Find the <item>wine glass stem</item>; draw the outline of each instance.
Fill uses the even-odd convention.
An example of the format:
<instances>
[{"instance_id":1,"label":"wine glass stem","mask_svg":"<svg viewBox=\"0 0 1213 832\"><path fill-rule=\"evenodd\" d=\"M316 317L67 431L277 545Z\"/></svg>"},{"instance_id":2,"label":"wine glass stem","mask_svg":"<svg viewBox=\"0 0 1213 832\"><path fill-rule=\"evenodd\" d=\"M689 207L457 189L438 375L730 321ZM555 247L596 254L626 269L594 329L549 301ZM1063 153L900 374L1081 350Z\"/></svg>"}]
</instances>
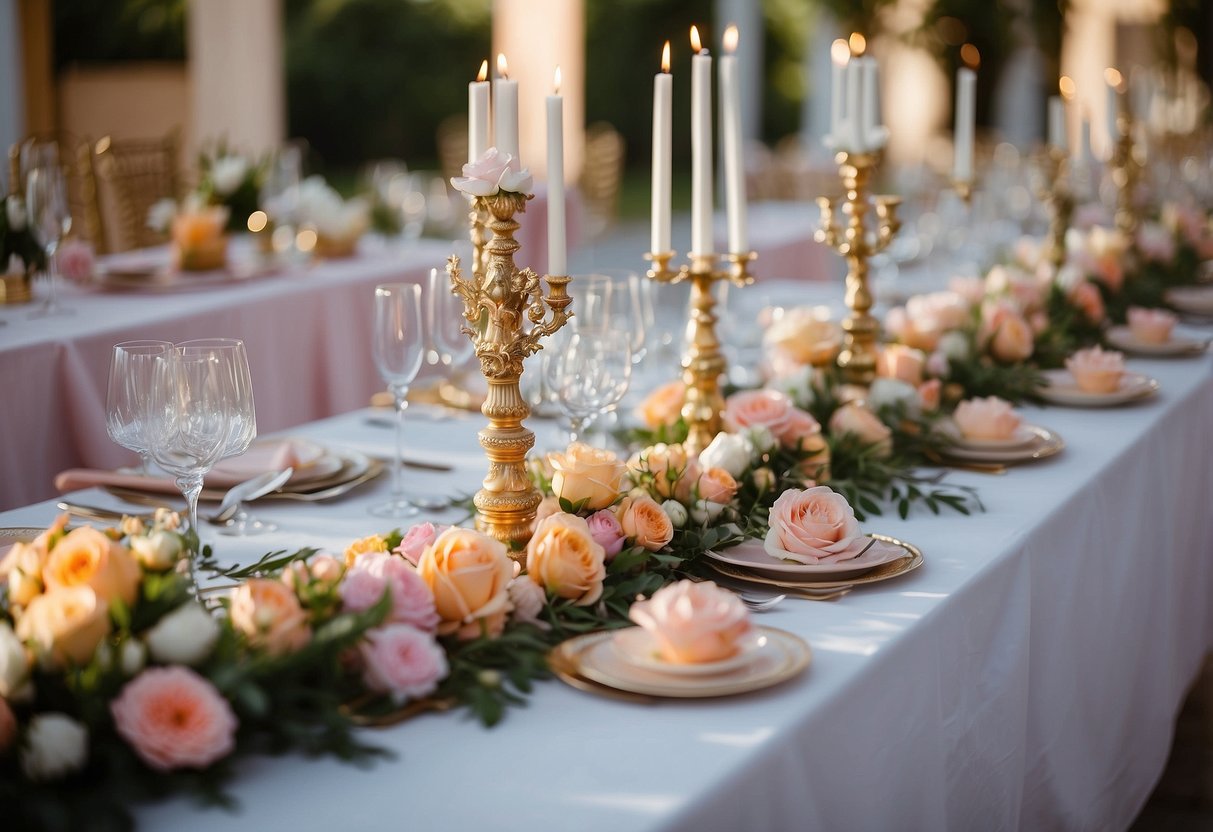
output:
<instances>
[{"instance_id":1,"label":"wine glass stem","mask_svg":"<svg viewBox=\"0 0 1213 832\"><path fill-rule=\"evenodd\" d=\"M176 482L187 503L189 527L200 547L200 533L198 527L198 502L203 483L201 475L178 477ZM188 558L189 578L190 584L196 595L198 590L196 567L197 559L197 552L192 552Z\"/></svg>"},{"instance_id":2,"label":"wine glass stem","mask_svg":"<svg viewBox=\"0 0 1213 832\"><path fill-rule=\"evenodd\" d=\"M47 252L47 268L48 290L47 298L44 304L46 311L54 311L57 307L56 301L57 283L57 265L53 247Z\"/></svg>"},{"instance_id":3,"label":"wine glass stem","mask_svg":"<svg viewBox=\"0 0 1213 832\"><path fill-rule=\"evenodd\" d=\"M150 451L140 451L139 455L141 463L141 474L144 476L151 476L152 462Z\"/></svg>"},{"instance_id":4,"label":"wine glass stem","mask_svg":"<svg viewBox=\"0 0 1213 832\"><path fill-rule=\"evenodd\" d=\"M579 441L584 428L585 421L585 417L579 416L570 416L569 421L569 431L570 437L569 444L571 445Z\"/></svg>"},{"instance_id":5,"label":"wine glass stem","mask_svg":"<svg viewBox=\"0 0 1213 832\"><path fill-rule=\"evenodd\" d=\"M392 390L395 399L396 417L395 437L396 441L396 456L393 475L392 496L397 499L402 499L404 494L403 474L404 446L404 414L407 407L407 387L397 387Z\"/></svg>"}]
</instances>

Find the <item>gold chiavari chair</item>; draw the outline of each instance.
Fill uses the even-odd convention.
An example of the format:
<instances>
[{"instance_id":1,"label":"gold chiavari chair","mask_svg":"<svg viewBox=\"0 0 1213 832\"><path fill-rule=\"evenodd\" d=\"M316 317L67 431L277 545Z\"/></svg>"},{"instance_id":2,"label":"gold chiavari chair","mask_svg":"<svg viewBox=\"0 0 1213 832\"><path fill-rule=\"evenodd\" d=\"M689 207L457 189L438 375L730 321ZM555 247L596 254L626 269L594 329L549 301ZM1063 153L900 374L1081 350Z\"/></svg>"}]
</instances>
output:
<instances>
[{"instance_id":1,"label":"gold chiavari chair","mask_svg":"<svg viewBox=\"0 0 1213 832\"><path fill-rule=\"evenodd\" d=\"M99 250L118 251L150 246L162 242L161 236L147 227L148 212L152 205L163 198L177 198L179 190L179 131L175 130L163 138L147 139L115 139L107 135L85 150L85 189L95 206L100 237Z\"/></svg>"},{"instance_id":2,"label":"gold chiavari chair","mask_svg":"<svg viewBox=\"0 0 1213 832\"><path fill-rule=\"evenodd\" d=\"M8 154L9 170L9 192L22 193L26 172L25 167L29 149L38 142L54 142L58 147L60 161L64 171L73 223L72 235L86 239L96 247L99 242L100 221L89 190L84 163L87 153L88 143L66 134L34 134L17 143L10 146Z\"/></svg>"},{"instance_id":3,"label":"gold chiavari chair","mask_svg":"<svg viewBox=\"0 0 1213 832\"><path fill-rule=\"evenodd\" d=\"M591 239L599 237L610 229L616 221L621 184L625 159L625 144L621 134L607 123L596 123L589 126L586 131L584 165L579 183L585 209L586 231Z\"/></svg>"}]
</instances>

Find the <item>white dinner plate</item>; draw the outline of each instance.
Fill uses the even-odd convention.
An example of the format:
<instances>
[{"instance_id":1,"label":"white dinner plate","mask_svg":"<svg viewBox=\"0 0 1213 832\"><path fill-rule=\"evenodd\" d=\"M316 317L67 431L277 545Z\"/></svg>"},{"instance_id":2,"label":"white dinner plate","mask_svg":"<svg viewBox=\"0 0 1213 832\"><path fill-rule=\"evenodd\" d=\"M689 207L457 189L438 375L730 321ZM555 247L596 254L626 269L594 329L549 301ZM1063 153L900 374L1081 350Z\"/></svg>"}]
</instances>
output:
<instances>
[{"instance_id":1,"label":"white dinner plate","mask_svg":"<svg viewBox=\"0 0 1213 832\"><path fill-rule=\"evenodd\" d=\"M1213 315L1213 285L1198 285L1172 288L1165 291L1164 298L1168 304L1181 311L1191 313Z\"/></svg>"},{"instance_id":2,"label":"white dinner plate","mask_svg":"<svg viewBox=\"0 0 1213 832\"><path fill-rule=\"evenodd\" d=\"M1160 387L1158 381L1140 373L1126 371L1122 377L1120 387L1111 393L1094 393L1085 391L1079 388L1070 372L1064 369L1043 371L1047 383L1039 392L1039 397L1050 403L1075 407L1105 407L1121 405L1149 397Z\"/></svg>"},{"instance_id":3,"label":"white dinner plate","mask_svg":"<svg viewBox=\"0 0 1213 832\"><path fill-rule=\"evenodd\" d=\"M1146 356L1158 357L1191 356L1203 353L1209 345L1210 340L1206 338L1197 338L1173 332L1171 339L1163 343L1150 343L1137 340L1128 326L1117 326L1107 330L1106 339L1109 344L1125 352Z\"/></svg>"},{"instance_id":4,"label":"white dinner plate","mask_svg":"<svg viewBox=\"0 0 1213 832\"><path fill-rule=\"evenodd\" d=\"M749 572L769 577L799 579L830 580L858 574L906 557L907 553L903 547L883 540L875 540L873 545L861 555L850 560L838 563L804 564L775 557L767 552L762 539L752 538L739 544L720 551L708 550L704 554L713 560L743 568Z\"/></svg>"},{"instance_id":5,"label":"white dinner plate","mask_svg":"<svg viewBox=\"0 0 1213 832\"><path fill-rule=\"evenodd\" d=\"M1011 436L1005 439L979 439L966 437L955 422L949 420L940 423L939 428L944 434L952 438L958 448L981 451L992 450L1005 450L1021 448L1039 441L1038 436L1031 425L1022 424L1018 426Z\"/></svg>"},{"instance_id":6,"label":"white dinner plate","mask_svg":"<svg viewBox=\"0 0 1213 832\"><path fill-rule=\"evenodd\" d=\"M280 470L290 464L295 469L287 485L296 486L314 480L330 477L339 471L343 464L341 457L318 442L296 437L274 437L255 440L245 454L220 461L205 477L207 488L229 488L269 470ZM282 448L286 442L290 444L289 452ZM279 460L286 460L284 464L279 464Z\"/></svg>"},{"instance_id":7,"label":"white dinner plate","mask_svg":"<svg viewBox=\"0 0 1213 832\"><path fill-rule=\"evenodd\" d=\"M737 653L723 660L697 663L672 663L662 658L658 644L654 636L642 627L630 627L613 633L612 646L624 661L643 669L675 676L708 676L731 672L742 668L759 657L767 637L755 630L739 638Z\"/></svg>"},{"instance_id":8,"label":"white dinner plate","mask_svg":"<svg viewBox=\"0 0 1213 832\"><path fill-rule=\"evenodd\" d=\"M1033 425L1020 426L1031 433L1031 440L1026 444L1007 447L974 447L957 444L943 451L944 455L953 459L973 462L990 463L1011 463L1026 462L1055 455L1064 448L1064 442L1058 434L1044 427Z\"/></svg>"}]
</instances>

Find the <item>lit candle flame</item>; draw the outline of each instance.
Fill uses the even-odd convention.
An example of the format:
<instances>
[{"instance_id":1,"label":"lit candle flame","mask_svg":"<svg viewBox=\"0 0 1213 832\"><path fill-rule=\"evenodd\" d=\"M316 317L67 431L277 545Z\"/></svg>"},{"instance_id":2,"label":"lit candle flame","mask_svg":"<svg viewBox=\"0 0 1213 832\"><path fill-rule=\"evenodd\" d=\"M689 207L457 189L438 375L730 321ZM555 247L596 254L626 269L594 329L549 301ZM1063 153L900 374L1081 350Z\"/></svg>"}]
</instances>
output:
<instances>
[{"instance_id":1,"label":"lit candle flame","mask_svg":"<svg viewBox=\"0 0 1213 832\"><path fill-rule=\"evenodd\" d=\"M554 79L554 94L559 95L562 81L562 74L560 66L557 66L555 70Z\"/></svg>"},{"instance_id":2,"label":"lit candle flame","mask_svg":"<svg viewBox=\"0 0 1213 832\"><path fill-rule=\"evenodd\" d=\"M497 59L497 73L500 78L504 79L508 79L508 64L505 56L503 53L499 53Z\"/></svg>"},{"instance_id":3,"label":"lit candle flame","mask_svg":"<svg viewBox=\"0 0 1213 832\"><path fill-rule=\"evenodd\" d=\"M861 56L866 50L866 39L864 35L858 32L854 32L850 35L849 42L849 48L852 54L856 56Z\"/></svg>"},{"instance_id":4,"label":"lit candle flame","mask_svg":"<svg viewBox=\"0 0 1213 832\"><path fill-rule=\"evenodd\" d=\"M961 58L965 65L972 69L978 69L980 62L980 53L976 46L971 43L966 43L961 47L960 54Z\"/></svg>"},{"instance_id":5,"label":"lit candle flame","mask_svg":"<svg viewBox=\"0 0 1213 832\"><path fill-rule=\"evenodd\" d=\"M851 52L847 40L842 38L838 38L832 43L830 52L832 61L835 65L844 66L849 63Z\"/></svg>"},{"instance_id":6,"label":"lit candle flame","mask_svg":"<svg viewBox=\"0 0 1213 832\"><path fill-rule=\"evenodd\" d=\"M1062 96L1068 100L1073 99L1076 93L1076 84L1072 78L1062 75L1059 80L1059 90Z\"/></svg>"},{"instance_id":7,"label":"lit candle flame","mask_svg":"<svg viewBox=\"0 0 1213 832\"><path fill-rule=\"evenodd\" d=\"M488 59L483 59L479 72L476 78L477 82L482 82L486 80L488 75Z\"/></svg>"},{"instance_id":8,"label":"lit candle flame","mask_svg":"<svg viewBox=\"0 0 1213 832\"><path fill-rule=\"evenodd\" d=\"M739 39L738 27L735 25L731 25L726 28L723 37L723 47L726 52L731 54L736 50Z\"/></svg>"},{"instance_id":9,"label":"lit candle flame","mask_svg":"<svg viewBox=\"0 0 1213 832\"><path fill-rule=\"evenodd\" d=\"M661 65L661 69L663 73L669 73L670 71L671 56L670 49L670 43L667 39L664 44L662 52Z\"/></svg>"},{"instance_id":10,"label":"lit candle flame","mask_svg":"<svg viewBox=\"0 0 1213 832\"><path fill-rule=\"evenodd\" d=\"M693 24L690 29L690 40L693 51L697 53L702 52L702 45L697 27Z\"/></svg>"},{"instance_id":11,"label":"lit candle flame","mask_svg":"<svg viewBox=\"0 0 1213 832\"><path fill-rule=\"evenodd\" d=\"M1119 91L1123 82L1123 76L1118 70L1112 67L1107 67L1104 72L1105 82Z\"/></svg>"}]
</instances>

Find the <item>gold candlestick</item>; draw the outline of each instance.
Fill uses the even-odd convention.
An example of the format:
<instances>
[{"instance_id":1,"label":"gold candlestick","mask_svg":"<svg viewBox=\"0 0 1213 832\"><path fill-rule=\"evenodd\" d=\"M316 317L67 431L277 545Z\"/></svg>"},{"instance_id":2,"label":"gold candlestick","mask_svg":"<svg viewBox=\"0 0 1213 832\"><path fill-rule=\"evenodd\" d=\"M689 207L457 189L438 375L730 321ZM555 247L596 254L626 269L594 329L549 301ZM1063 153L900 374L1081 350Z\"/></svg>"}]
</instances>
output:
<instances>
[{"instance_id":1,"label":"gold candlestick","mask_svg":"<svg viewBox=\"0 0 1213 832\"><path fill-rule=\"evenodd\" d=\"M465 304L463 331L472 338L489 390L481 410L490 422L478 435L489 462L489 470L475 498L477 528L517 549L528 540L541 496L527 476L526 457L535 442L534 434L521 423L531 412L518 387L524 359L541 349L540 339L558 331L570 317L569 276L545 276L549 294L543 297L540 278L530 269L518 269L512 256L521 246L512 236L520 226L513 215L524 212L531 195L502 191L494 195L476 198L472 216L482 210L492 235L484 250L486 257L484 271L465 279L457 255L449 258L447 268L453 291Z\"/></svg>"},{"instance_id":2,"label":"gold candlestick","mask_svg":"<svg viewBox=\"0 0 1213 832\"><path fill-rule=\"evenodd\" d=\"M1054 275L1064 265L1066 258L1066 247L1065 238L1070 225L1075 205L1075 200L1070 181L1071 163L1064 149L1051 146L1044 152L1043 161L1045 177L1038 194L1048 209L1050 216L1050 224L1046 255L1054 268Z\"/></svg>"},{"instance_id":3,"label":"gold candlestick","mask_svg":"<svg viewBox=\"0 0 1213 832\"><path fill-rule=\"evenodd\" d=\"M844 228L835 223L836 208L834 200L825 196L817 199L822 213L822 227L815 233L815 239L832 247L847 260L846 302L851 314L842 322L844 341L836 362L848 384L869 385L876 375L876 346L879 324L869 313L874 302L868 280L870 257L884 250L901 226L896 212L902 200L893 196L868 196L868 181L880 158L875 153L851 153L843 151L837 154L836 159L846 193L841 199L841 211L848 217ZM875 210L876 221L874 230L869 230L866 218L870 203Z\"/></svg>"},{"instance_id":4,"label":"gold candlestick","mask_svg":"<svg viewBox=\"0 0 1213 832\"><path fill-rule=\"evenodd\" d=\"M1117 133L1111 164L1111 176L1117 191L1117 207L1114 220L1115 226L1127 242L1132 242L1140 221L1136 203L1136 195L1142 167L1139 151L1134 140L1135 121L1129 107L1128 96L1121 93L1119 100L1119 109L1116 121Z\"/></svg>"},{"instance_id":5,"label":"gold candlestick","mask_svg":"<svg viewBox=\"0 0 1213 832\"><path fill-rule=\"evenodd\" d=\"M717 254L689 254L690 263L675 270L670 267L676 252L646 253L645 258L654 264L647 271L648 278L666 283L677 283L687 279L691 280L691 312L687 333L687 346L682 360L683 378L686 388L686 400L681 412L689 430L685 444L690 452L697 453L707 447L721 430L724 403L720 388L720 378L728 367L716 332L715 298L712 291L713 282L727 279L740 287L754 282L748 264L757 257L755 251L722 255L729 266L724 270L717 268Z\"/></svg>"}]
</instances>

